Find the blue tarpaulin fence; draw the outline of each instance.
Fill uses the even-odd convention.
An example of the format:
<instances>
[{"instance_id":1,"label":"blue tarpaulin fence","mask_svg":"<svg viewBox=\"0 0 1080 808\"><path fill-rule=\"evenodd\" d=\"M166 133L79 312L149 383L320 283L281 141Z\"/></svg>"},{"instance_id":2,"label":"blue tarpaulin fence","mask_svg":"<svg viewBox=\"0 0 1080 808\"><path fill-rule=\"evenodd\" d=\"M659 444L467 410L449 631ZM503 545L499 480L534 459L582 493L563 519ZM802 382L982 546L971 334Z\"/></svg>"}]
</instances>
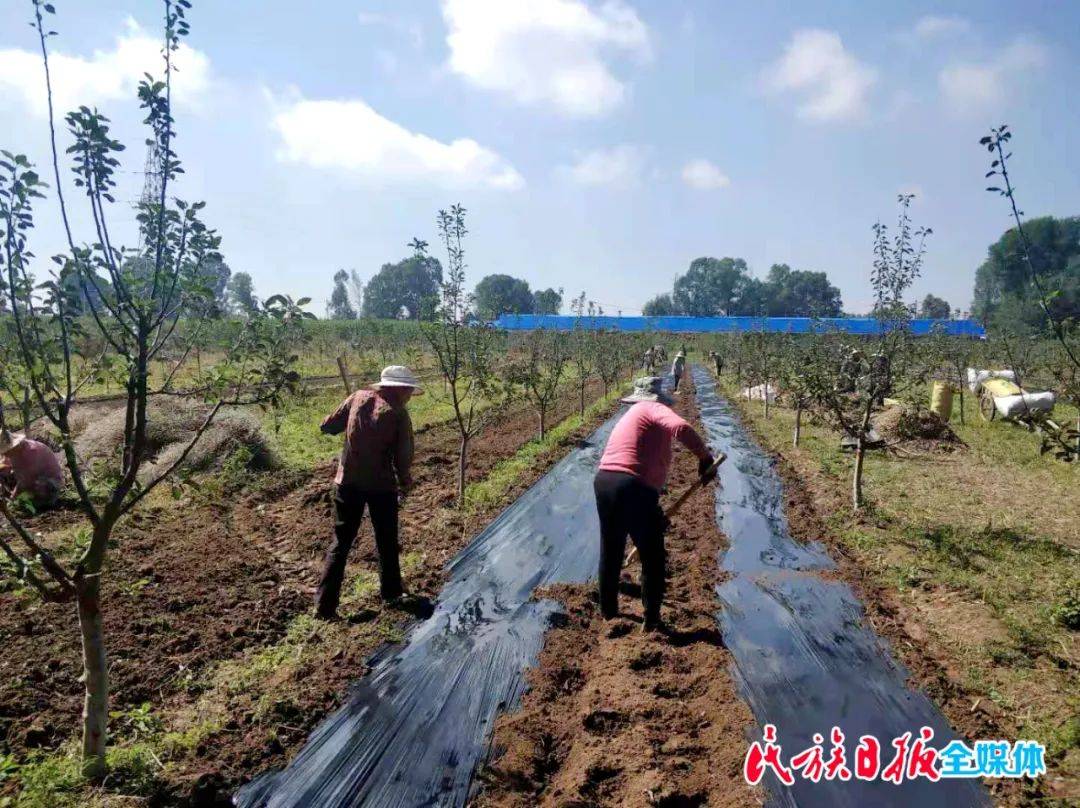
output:
<instances>
[{"instance_id":1,"label":"blue tarpaulin fence","mask_svg":"<svg viewBox=\"0 0 1080 808\"><path fill-rule=\"evenodd\" d=\"M492 323L496 327L509 330L531 330L536 329L571 330L578 326L591 330L616 330L632 332L740 332L745 333L759 331L799 334L839 331L854 334L873 335L881 332L882 323L874 318L833 318L728 316L718 317L664 316L655 317L633 316L598 316L578 318L558 315L504 314ZM914 319L910 323L910 330L917 335L928 335L937 329L949 335L985 338L985 329L975 321L970 319L958 320Z\"/></svg>"}]
</instances>

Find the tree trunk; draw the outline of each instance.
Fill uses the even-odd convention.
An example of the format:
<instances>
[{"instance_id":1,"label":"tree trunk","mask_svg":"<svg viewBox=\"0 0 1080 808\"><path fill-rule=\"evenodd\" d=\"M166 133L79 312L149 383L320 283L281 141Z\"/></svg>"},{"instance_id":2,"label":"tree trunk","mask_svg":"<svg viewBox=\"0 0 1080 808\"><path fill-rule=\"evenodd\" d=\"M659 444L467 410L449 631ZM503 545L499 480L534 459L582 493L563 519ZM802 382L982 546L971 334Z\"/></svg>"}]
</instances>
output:
<instances>
[{"instance_id":1,"label":"tree trunk","mask_svg":"<svg viewBox=\"0 0 1080 808\"><path fill-rule=\"evenodd\" d=\"M769 417L769 399L770 389L769 382L766 380L764 388L764 416L767 420Z\"/></svg>"},{"instance_id":2,"label":"tree trunk","mask_svg":"<svg viewBox=\"0 0 1080 808\"><path fill-rule=\"evenodd\" d=\"M963 390L964 386L962 382L958 387L959 395L960 421L961 425L965 425L965 410Z\"/></svg>"},{"instance_id":3,"label":"tree trunk","mask_svg":"<svg viewBox=\"0 0 1080 808\"><path fill-rule=\"evenodd\" d=\"M864 445L865 437L861 434L857 439L855 458L855 463L853 477L853 508L857 511L863 506L863 491L862 480L865 450Z\"/></svg>"},{"instance_id":4,"label":"tree trunk","mask_svg":"<svg viewBox=\"0 0 1080 808\"><path fill-rule=\"evenodd\" d=\"M585 412L585 386L586 385L582 384L579 390L579 413L580 417L584 422Z\"/></svg>"},{"instance_id":5,"label":"tree trunk","mask_svg":"<svg viewBox=\"0 0 1080 808\"><path fill-rule=\"evenodd\" d=\"M352 396L353 390L347 367L343 356L339 355L336 360L339 371L347 396Z\"/></svg>"},{"instance_id":6,"label":"tree trunk","mask_svg":"<svg viewBox=\"0 0 1080 808\"><path fill-rule=\"evenodd\" d=\"M539 408L539 440L543 442L546 432L546 413L545 408Z\"/></svg>"},{"instance_id":7,"label":"tree trunk","mask_svg":"<svg viewBox=\"0 0 1080 808\"><path fill-rule=\"evenodd\" d=\"M105 757L108 708L108 675L100 603L100 573L81 579L78 584L77 604L82 644L85 692L83 718L82 764L84 776L96 780L104 777L106 764Z\"/></svg>"},{"instance_id":8,"label":"tree trunk","mask_svg":"<svg viewBox=\"0 0 1080 808\"><path fill-rule=\"evenodd\" d=\"M460 444L457 481L457 495L458 507L462 508L464 505L465 487L467 463L468 437L462 436Z\"/></svg>"},{"instance_id":9,"label":"tree trunk","mask_svg":"<svg viewBox=\"0 0 1080 808\"><path fill-rule=\"evenodd\" d=\"M797 448L800 444L801 434L801 419L803 410L801 401L797 403L793 439L793 446Z\"/></svg>"}]
</instances>

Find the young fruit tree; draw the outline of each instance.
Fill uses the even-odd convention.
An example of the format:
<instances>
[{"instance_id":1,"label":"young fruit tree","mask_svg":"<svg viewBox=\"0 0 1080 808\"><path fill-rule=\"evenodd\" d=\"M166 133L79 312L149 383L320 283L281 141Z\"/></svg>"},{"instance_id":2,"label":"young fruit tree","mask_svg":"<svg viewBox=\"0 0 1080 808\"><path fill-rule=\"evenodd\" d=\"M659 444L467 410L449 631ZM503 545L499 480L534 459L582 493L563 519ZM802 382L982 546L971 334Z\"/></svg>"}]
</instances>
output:
<instances>
[{"instance_id":1,"label":"young fruit tree","mask_svg":"<svg viewBox=\"0 0 1080 808\"><path fill-rule=\"evenodd\" d=\"M568 338L559 332L536 329L527 333L525 337L524 354L514 365L511 371L511 378L521 389L525 397L532 405L537 415L539 428L538 439L543 440L546 433L547 417L558 396L561 383L565 373L569 356Z\"/></svg>"},{"instance_id":2,"label":"young fruit tree","mask_svg":"<svg viewBox=\"0 0 1080 808\"><path fill-rule=\"evenodd\" d=\"M43 21L55 12L52 4L31 0L43 60L54 183L68 252L54 257L49 274L40 271L27 243L34 224L33 205L47 187L25 156L4 152L0 164L0 232L3 284L15 339L7 360L29 389L36 409L55 429L79 508L90 527L90 542L71 567L56 559L26 523L25 505L0 494L0 511L13 534L0 533L0 548L22 581L46 600L72 602L81 634L84 695L82 752L85 775L98 779L105 773L109 684L101 595L108 553L126 551L114 533L118 523L180 467L225 405L276 403L297 381L292 350L306 316L303 304L277 295L248 317L221 363L196 375L187 390L176 385L191 345L181 352L161 385L150 385L150 364L180 332L197 340L198 327L177 330L181 321L201 319L214 301L203 270L209 262L220 261L220 237L201 221L202 202L186 203L168 195L182 168L173 146L175 131L171 102L173 54L189 31L186 0L164 0L164 78L141 81L137 92L161 179L160 194L138 205L139 249L119 248L110 220L122 145L110 136L108 118L84 106L66 115L73 183L84 194L93 240L83 247L76 241L65 196L53 110L48 40L55 35ZM76 453L70 415L86 385L106 379L120 383L126 416L122 444L111 468L87 470ZM208 403L205 418L175 462L149 478L139 474L148 458L148 424L151 400L160 395L198 395Z\"/></svg>"},{"instance_id":3,"label":"young fruit tree","mask_svg":"<svg viewBox=\"0 0 1080 808\"><path fill-rule=\"evenodd\" d=\"M574 328L570 335L570 360L574 383L578 393L580 417L584 418L586 391L589 381L597 374L597 354L591 333L585 329L583 321L585 305L585 292L570 303L575 316Z\"/></svg>"},{"instance_id":4,"label":"young fruit tree","mask_svg":"<svg viewBox=\"0 0 1080 808\"><path fill-rule=\"evenodd\" d=\"M913 195L900 194L898 200L900 209L897 230L891 237L887 226L879 222L874 225L875 243L871 282L875 295L874 316L877 322L876 334L863 340L840 334L824 334L807 345L805 391L817 409L839 430L854 442L854 460L852 476L852 499L854 510L864 506L863 473L873 414L887 396L896 396L904 386L917 387L925 376L925 367L918 361L910 328L913 311L903 298L921 272L926 238L933 232L928 228L913 228L908 211Z\"/></svg>"},{"instance_id":5,"label":"young fruit tree","mask_svg":"<svg viewBox=\"0 0 1080 808\"><path fill-rule=\"evenodd\" d=\"M467 232L464 207L455 203L449 211L439 210L436 226L448 256L446 276L441 288L441 299L434 322L422 324L423 332L433 352L453 409L460 440L457 479L457 505L463 508L464 502L469 442L509 404L512 385L498 373L497 362L500 335L486 323L473 321L472 298L465 290L465 253L463 241Z\"/></svg>"},{"instance_id":6,"label":"young fruit tree","mask_svg":"<svg viewBox=\"0 0 1080 808\"><path fill-rule=\"evenodd\" d=\"M987 191L998 194L1007 199L1019 239L1020 256L1044 317L1045 326L1054 342L1049 368L1063 398L1080 410L1080 324L1073 318L1056 314L1054 304L1062 291L1047 288L1032 260L1033 249L1023 223L1024 212L1019 209L1008 168L1008 161L1012 154L1006 151L1013 135L1007 125L1001 125L979 140L993 158L986 178L999 177L1000 185L987 187ZM1042 453L1050 452L1060 459L1069 462L1080 459L1080 414L1074 427L1059 428L1042 418L1035 421L1042 436ZM1006 337L1006 350L1012 349Z\"/></svg>"},{"instance_id":7,"label":"young fruit tree","mask_svg":"<svg viewBox=\"0 0 1080 808\"><path fill-rule=\"evenodd\" d=\"M774 363L778 389L783 391L795 411L795 420L793 430L792 443L797 449L801 441L803 417L806 409L811 400L811 389L806 371L809 360L809 355L804 341L792 335L781 335L777 342Z\"/></svg>"}]
</instances>

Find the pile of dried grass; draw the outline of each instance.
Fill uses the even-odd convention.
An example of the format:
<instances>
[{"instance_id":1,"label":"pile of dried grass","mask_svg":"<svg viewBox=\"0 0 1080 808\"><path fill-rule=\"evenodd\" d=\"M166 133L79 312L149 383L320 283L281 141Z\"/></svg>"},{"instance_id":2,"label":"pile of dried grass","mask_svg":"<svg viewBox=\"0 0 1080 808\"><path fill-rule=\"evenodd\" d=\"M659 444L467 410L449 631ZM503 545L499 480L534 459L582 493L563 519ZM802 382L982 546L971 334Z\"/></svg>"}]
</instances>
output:
<instances>
[{"instance_id":1,"label":"pile of dried grass","mask_svg":"<svg viewBox=\"0 0 1080 808\"><path fill-rule=\"evenodd\" d=\"M257 419L249 413L233 410L220 412L186 459L184 467L189 470L217 470L237 449L244 448L249 456L248 467L254 469L268 469L277 465L276 458ZM147 459L139 476L145 479L155 476L178 459L196 431L203 423L209 408L202 402L186 399L166 397L154 400L147 414ZM125 419L125 409L117 408L87 425L76 439L76 448L81 461L88 464L118 457L122 451Z\"/></svg>"},{"instance_id":2,"label":"pile of dried grass","mask_svg":"<svg viewBox=\"0 0 1080 808\"><path fill-rule=\"evenodd\" d=\"M904 405L893 405L880 412L874 420L874 427L888 444L917 442L927 449L943 448L947 449L963 443L952 430L947 422L929 409Z\"/></svg>"}]
</instances>

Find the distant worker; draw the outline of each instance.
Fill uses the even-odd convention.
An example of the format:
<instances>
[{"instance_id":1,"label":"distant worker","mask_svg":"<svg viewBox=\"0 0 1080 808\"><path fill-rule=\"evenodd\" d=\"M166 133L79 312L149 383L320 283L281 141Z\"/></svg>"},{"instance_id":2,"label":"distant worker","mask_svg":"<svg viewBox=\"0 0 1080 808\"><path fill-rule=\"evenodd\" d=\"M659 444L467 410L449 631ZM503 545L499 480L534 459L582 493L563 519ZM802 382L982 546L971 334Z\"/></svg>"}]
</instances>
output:
<instances>
[{"instance_id":1,"label":"distant worker","mask_svg":"<svg viewBox=\"0 0 1080 808\"><path fill-rule=\"evenodd\" d=\"M11 434L6 428L0 431L0 496L15 498L26 497L35 510L53 507L64 487L64 473L56 454L44 443L31 439L20 433Z\"/></svg>"},{"instance_id":2,"label":"distant worker","mask_svg":"<svg viewBox=\"0 0 1080 808\"><path fill-rule=\"evenodd\" d=\"M709 356L714 364L715 373L718 378L722 375L723 367L723 358L721 354L714 350L709 352Z\"/></svg>"},{"instance_id":3,"label":"distant worker","mask_svg":"<svg viewBox=\"0 0 1080 808\"><path fill-rule=\"evenodd\" d=\"M398 524L399 495L403 496L414 485L410 470L414 455L414 433L406 405L412 396L424 394L417 379L405 366L389 366L382 371L381 380L370 389L354 392L321 424L321 432L332 435L346 434L338 468L334 500L335 536L327 553L317 592L316 614L326 620L336 617L348 554L359 530L365 507L369 510L380 566L380 594L385 602L400 606L404 596L399 559Z\"/></svg>"},{"instance_id":4,"label":"distant worker","mask_svg":"<svg viewBox=\"0 0 1080 808\"><path fill-rule=\"evenodd\" d=\"M650 347L644 352L642 368L648 373L652 374L654 370L654 350Z\"/></svg>"},{"instance_id":5,"label":"distant worker","mask_svg":"<svg viewBox=\"0 0 1080 808\"><path fill-rule=\"evenodd\" d=\"M674 390L678 392L681 379L685 371L685 366L686 356L684 351L680 350L675 356L672 363L671 372L674 378Z\"/></svg>"},{"instance_id":6,"label":"distant worker","mask_svg":"<svg viewBox=\"0 0 1080 808\"><path fill-rule=\"evenodd\" d=\"M594 479L594 488L600 522L601 542L599 569L599 593L601 612L607 620L618 615L618 588L628 533L636 546L642 567L642 596L645 631L661 629L661 607L664 595L666 555L663 537L668 524L659 504L660 494L666 483L672 456L672 438L679 440L699 459L699 474L705 475L713 464L713 458L704 441L688 423L671 409L672 399L662 391L662 380L658 377L645 377L635 381L633 393L621 401L634 405L621 417L610 435Z\"/></svg>"}]
</instances>

